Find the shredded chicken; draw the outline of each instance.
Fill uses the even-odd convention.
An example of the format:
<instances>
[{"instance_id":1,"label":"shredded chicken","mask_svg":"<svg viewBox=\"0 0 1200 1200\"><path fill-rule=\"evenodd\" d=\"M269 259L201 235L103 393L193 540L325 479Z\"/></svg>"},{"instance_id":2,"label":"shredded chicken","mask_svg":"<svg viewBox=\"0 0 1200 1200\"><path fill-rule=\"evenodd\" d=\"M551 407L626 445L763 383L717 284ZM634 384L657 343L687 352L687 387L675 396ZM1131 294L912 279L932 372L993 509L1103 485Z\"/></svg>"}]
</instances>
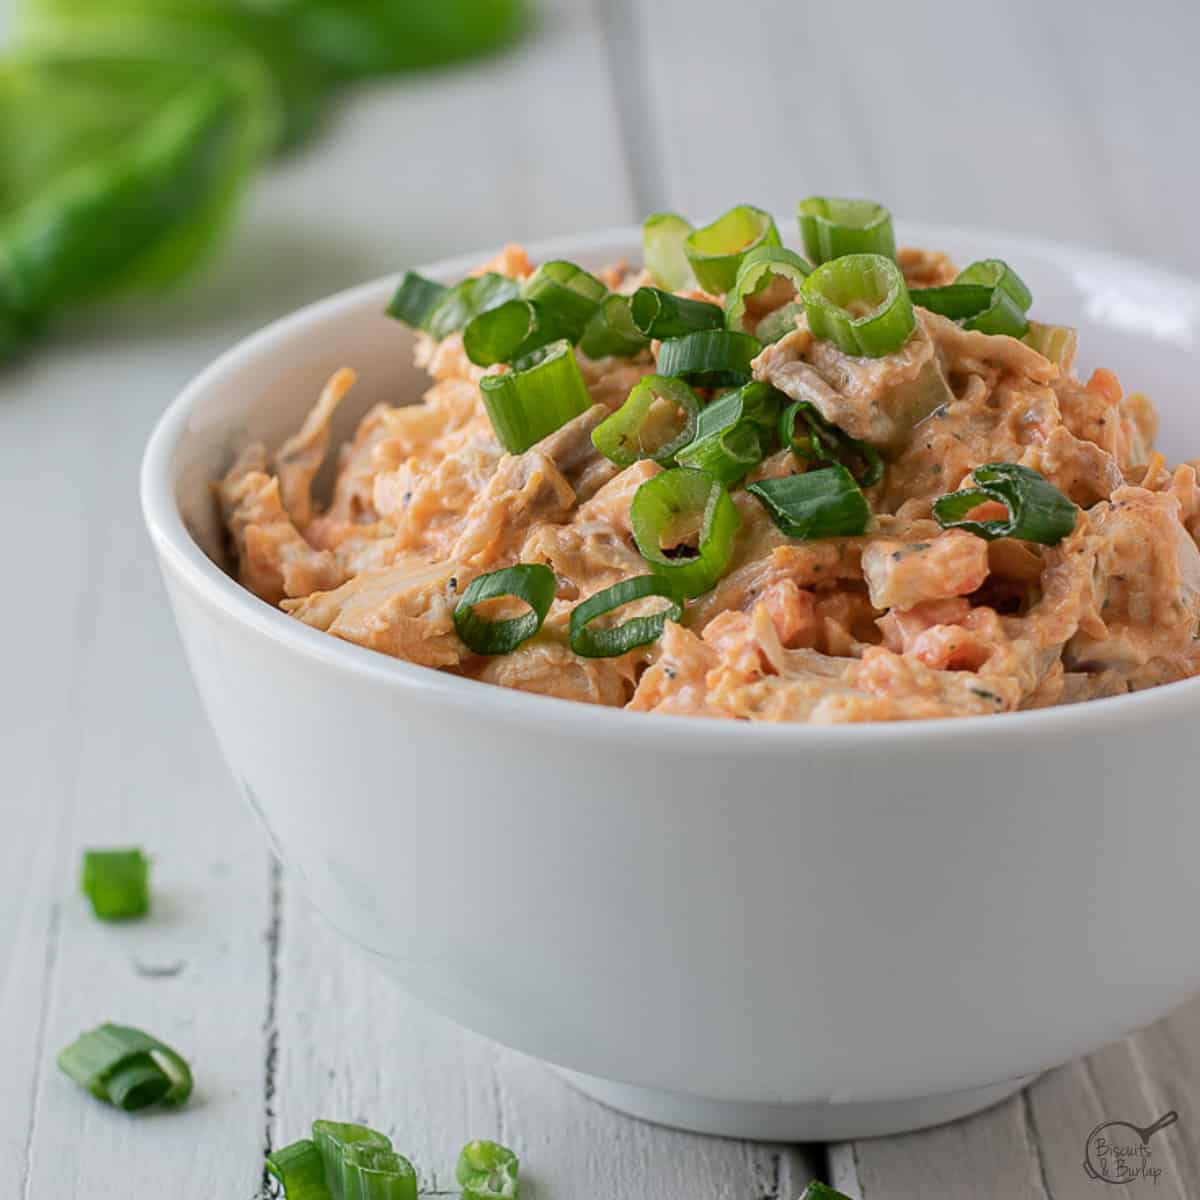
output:
<instances>
[{"instance_id":1,"label":"shredded chicken","mask_svg":"<svg viewBox=\"0 0 1200 1200\"><path fill-rule=\"evenodd\" d=\"M783 402L805 401L848 438L871 444L885 462L882 480L865 490L872 516L865 533L808 540L788 537L744 486L730 488L739 522L723 575L649 642L610 658L583 658L571 651L570 614L581 601L650 569L634 541L630 511L636 493L663 468L649 459L620 468L596 450L591 434L656 364L658 344L629 358L577 359L593 406L521 454L509 454L498 442L479 392L484 369L469 362L460 332L438 341L418 334L415 356L432 381L420 403L372 407L337 456L336 477L322 504L313 493L329 449L331 421L355 381L349 368L334 373L299 430L273 453L259 443L244 449L215 490L240 582L300 622L384 654L508 688L638 711L738 720L836 723L992 714L1096 699L1200 674L1200 462L1172 467L1153 449L1158 417L1146 396L1126 393L1112 371L1075 375L1075 337L1067 336L1054 362L1023 340L973 331L918 307L916 331L901 349L879 358L856 358L813 336L804 317L755 358L752 374ZM1010 537L990 541L934 519L936 498L972 485L972 471L983 463L1015 463L1037 472L1077 507L1074 527L1052 546ZM555 574L555 595L539 631L506 655L475 654L458 636L454 612L472 579L517 563L545 564ZM936 250L903 249L897 259L911 287L953 283L958 269ZM776 442L742 483L784 477L815 468ZM791 286L767 288L751 297L747 309L756 323L796 300ZM482 269L524 280L535 269L522 248L511 244ZM623 262L599 274L606 286L626 294L649 279ZM626 617L660 612L660 601L648 597L627 609ZM973 519L1007 514L992 500ZM688 299L721 302L693 289Z\"/></svg>"}]
</instances>

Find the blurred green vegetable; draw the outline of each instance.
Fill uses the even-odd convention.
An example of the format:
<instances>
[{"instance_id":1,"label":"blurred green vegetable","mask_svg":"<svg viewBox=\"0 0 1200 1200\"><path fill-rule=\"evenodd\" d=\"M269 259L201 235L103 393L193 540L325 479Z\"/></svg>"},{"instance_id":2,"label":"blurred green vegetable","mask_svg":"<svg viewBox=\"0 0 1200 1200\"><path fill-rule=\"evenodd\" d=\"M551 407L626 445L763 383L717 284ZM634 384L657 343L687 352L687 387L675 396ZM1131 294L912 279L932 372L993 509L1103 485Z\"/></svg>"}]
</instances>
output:
<instances>
[{"instance_id":1,"label":"blurred green vegetable","mask_svg":"<svg viewBox=\"0 0 1200 1200\"><path fill-rule=\"evenodd\" d=\"M36 331L46 316L61 306L128 286L164 284L182 274L200 257L227 220L262 147L261 80L253 64L207 72L186 64L97 49L90 51L44 48L0 64L0 354L13 350Z\"/></svg>"}]
</instances>

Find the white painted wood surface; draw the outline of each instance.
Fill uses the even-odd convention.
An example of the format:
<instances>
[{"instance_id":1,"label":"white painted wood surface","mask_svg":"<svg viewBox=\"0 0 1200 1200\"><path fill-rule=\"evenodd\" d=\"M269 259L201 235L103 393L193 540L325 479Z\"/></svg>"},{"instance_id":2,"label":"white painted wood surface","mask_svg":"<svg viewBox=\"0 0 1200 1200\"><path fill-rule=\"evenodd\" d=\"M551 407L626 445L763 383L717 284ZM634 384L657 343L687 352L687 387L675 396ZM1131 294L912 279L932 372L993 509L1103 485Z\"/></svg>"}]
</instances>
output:
<instances>
[{"instance_id":1,"label":"white painted wood surface","mask_svg":"<svg viewBox=\"0 0 1200 1200\"><path fill-rule=\"evenodd\" d=\"M261 1192L263 1147L297 1137L315 1114L372 1120L419 1162L424 1188L449 1191L454 1154L469 1136L501 1136L523 1150L534 1200L605 1195L610 1200L787 1200L816 1170L865 1200L1001 1196L1069 1200L1107 1194L1081 1171L1084 1138L1105 1117L1149 1121L1171 1106L1180 1112L1179 1132L1155 1145L1164 1172L1156 1190L1130 1184L1126 1196L1200 1194L1200 1006L1037 1082L1025 1095L971 1121L921 1134L828 1149L767 1147L693 1137L636 1124L579 1097L530 1060L457 1029L402 997L310 912L234 797L188 682L136 508L135 469L146 432L178 387L216 353L267 319L356 280L474 246L627 222L651 208L678 207L703 217L746 198L785 211L807 190L877 195L904 215L1072 238L1200 269L1193 212L1200 174L1189 123L1200 95L1191 56L1200 39L1200 10L1183 0L1143 3L1135 16L1108 5L1015 3L985 16L959 4L800 6L789 0L732 6L709 0L555 0L544 4L540 31L515 52L486 63L372 88L344 101L316 144L265 175L230 246L184 294L73 317L34 358L0 373L0 504L7 515L0 622L5 630L0 740L7 785L0 802L0 1196L36 1200L256 1197ZM53 1055L81 1029L110 1018L146 1025L195 1059L198 1099L185 1113L131 1120L88 1100L55 1071ZM154 853L156 909L148 923L114 929L92 921L75 891L82 846L140 842ZM0 3L0 37L13 6Z\"/></svg>"}]
</instances>

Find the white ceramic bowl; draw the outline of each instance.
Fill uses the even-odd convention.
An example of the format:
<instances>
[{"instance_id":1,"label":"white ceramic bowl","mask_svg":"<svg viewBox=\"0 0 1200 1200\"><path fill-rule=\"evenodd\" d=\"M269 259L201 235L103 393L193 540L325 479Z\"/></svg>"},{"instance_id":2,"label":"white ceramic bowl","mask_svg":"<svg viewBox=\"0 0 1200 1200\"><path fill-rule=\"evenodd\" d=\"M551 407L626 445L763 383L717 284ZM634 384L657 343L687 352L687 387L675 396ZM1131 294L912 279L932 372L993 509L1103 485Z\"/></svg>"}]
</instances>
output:
<instances>
[{"instance_id":1,"label":"white ceramic bowl","mask_svg":"<svg viewBox=\"0 0 1200 1200\"><path fill-rule=\"evenodd\" d=\"M198 686L232 771L317 908L416 995L460 1023L555 1064L597 1098L655 1120L728 1134L795 1139L865 1136L948 1119L1003 1097L1026 1077L1154 1019L1200 985L1195 913L1200 912L1200 815L1192 775L1200 679L1083 706L954 721L826 728L758 726L628 713L505 691L391 659L314 631L264 604L223 573L208 485L248 435L278 440L295 427L334 367L350 363L361 374L336 433L343 437L370 403L418 398L408 332L380 314L395 280L381 280L314 305L248 338L190 384L163 417L145 453L143 507ZM960 261L991 255L1009 259L1034 288L1037 315L1079 324L1085 365L1106 364L1155 397L1165 414L1160 442L1173 460L1200 454L1196 380L1200 290L1186 280L1116 257L1012 237L908 227L904 240L946 249ZM639 253L636 230L536 245L534 257L572 257L590 266ZM427 269L447 281L482 259L482 254Z\"/></svg>"}]
</instances>

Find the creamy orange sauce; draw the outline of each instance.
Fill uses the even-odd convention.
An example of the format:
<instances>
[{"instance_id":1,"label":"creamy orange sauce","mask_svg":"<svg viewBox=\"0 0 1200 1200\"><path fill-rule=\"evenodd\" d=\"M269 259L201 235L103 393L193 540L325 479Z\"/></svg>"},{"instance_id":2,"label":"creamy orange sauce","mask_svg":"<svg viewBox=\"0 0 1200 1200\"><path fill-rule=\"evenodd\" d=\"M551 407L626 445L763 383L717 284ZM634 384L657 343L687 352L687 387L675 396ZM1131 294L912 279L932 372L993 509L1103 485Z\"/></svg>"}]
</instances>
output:
<instances>
[{"instance_id":1,"label":"creamy orange sauce","mask_svg":"<svg viewBox=\"0 0 1200 1200\"><path fill-rule=\"evenodd\" d=\"M996 713L1111 696L1200 673L1200 490L1194 463L1171 468L1152 448L1157 418L1150 402L1101 369L1084 380L1016 339L970 332L919 308L917 332L904 348L882 359L854 359L811 336L801 315L795 332L766 347L754 364L755 377L816 406L828 421L881 449L888 463L882 481L868 491L873 525L863 537L800 541L784 536L744 488L732 492L742 520L729 569L657 642L612 659L580 659L567 645L568 614L584 598L649 568L633 543L628 510L636 489L660 469L648 460L622 470L595 451L590 433L655 366L656 344L638 359L579 360L594 406L522 455L506 454L497 442L479 396L480 369L467 361L460 336L418 342L417 359L432 381L420 404L372 409L339 454L336 485L324 506L313 500L312 483L329 450L329 420L354 380L348 369L334 375L299 431L281 447L248 446L216 488L241 582L263 600L330 634L408 661L518 690L646 711L751 720L839 723ZM932 518L933 499L969 484L973 467L1000 460L1033 467L1081 508L1074 531L1054 547L942 529ZM455 635L453 609L472 578L517 562L546 563L559 581L556 599L540 632L509 655L487 658L472 653ZM913 287L950 282L956 268L936 251L902 250L897 259ZM746 481L804 471L804 462L783 451L764 461ZM510 245L488 268L523 278L533 269L523 250ZM754 298L760 309L795 299L784 289ZM603 276L609 286L633 282L619 266Z\"/></svg>"}]
</instances>

